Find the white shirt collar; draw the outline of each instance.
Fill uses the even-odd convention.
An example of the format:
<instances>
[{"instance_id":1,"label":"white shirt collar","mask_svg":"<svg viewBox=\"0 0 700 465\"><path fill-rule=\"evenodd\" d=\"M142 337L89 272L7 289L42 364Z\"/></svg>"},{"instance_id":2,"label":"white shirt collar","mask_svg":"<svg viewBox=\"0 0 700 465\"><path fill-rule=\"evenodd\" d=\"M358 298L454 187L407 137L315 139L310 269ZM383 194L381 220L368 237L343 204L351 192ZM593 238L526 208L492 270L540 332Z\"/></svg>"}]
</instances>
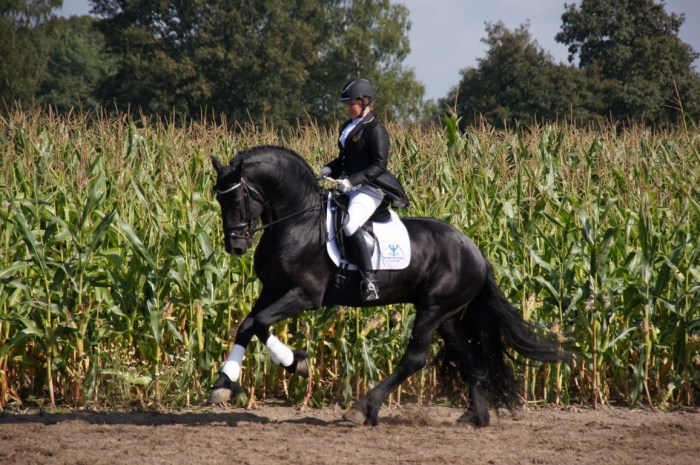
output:
<instances>
[{"instance_id":1,"label":"white shirt collar","mask_svg":"<svg viewBox=\"0 0 700 465\"><path fill-rule=\"evenodd\" d=\"M340 142L343 147L345 147L345 142L347 137L352 131L362 120L364 116L360 116L352 120L345 128L339 138Z\"/></svg>"}]
</instances>

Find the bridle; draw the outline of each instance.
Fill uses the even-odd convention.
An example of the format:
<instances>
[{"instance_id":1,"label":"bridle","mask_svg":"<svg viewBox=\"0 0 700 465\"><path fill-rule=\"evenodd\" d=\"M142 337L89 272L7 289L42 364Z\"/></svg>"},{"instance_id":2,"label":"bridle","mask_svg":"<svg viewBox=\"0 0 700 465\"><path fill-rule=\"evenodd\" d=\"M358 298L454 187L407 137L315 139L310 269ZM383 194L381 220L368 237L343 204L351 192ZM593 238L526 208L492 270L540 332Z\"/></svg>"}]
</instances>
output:
<instances>
[{"instance_id":1,"label":"bridle","mask_svg":"<svg viewBox=\"0 0 700 465\"><path fill-rule=\"evenodd\" d=\"M234 225L224 225L224 234L234 239L250 239L253 233L264 228L265 226L258 228L253 228L253 220L251 216L251 198L263 204L263 209L267 204L265 198L253 187L242 178L240 182L225 190L219 190L217 187L217 192L221 195L229 193L241 187L243 188L243 192L245 212L245 221ZM237 231L243 231L240 235Z\"/></svg>"}]
</instances>

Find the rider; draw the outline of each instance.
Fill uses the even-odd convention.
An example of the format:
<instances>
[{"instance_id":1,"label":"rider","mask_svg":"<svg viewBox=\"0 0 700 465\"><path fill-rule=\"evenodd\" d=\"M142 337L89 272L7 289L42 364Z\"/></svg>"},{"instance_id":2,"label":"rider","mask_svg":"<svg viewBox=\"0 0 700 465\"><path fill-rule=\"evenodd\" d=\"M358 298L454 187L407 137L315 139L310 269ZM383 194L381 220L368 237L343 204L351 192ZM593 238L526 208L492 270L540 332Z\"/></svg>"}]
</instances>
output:
<instances>
[{"instance_id":1,"label":"rider","mask_svg":"<svg viewBox=\"0 0 700 465\"><path fill-rule=\"evenodd\" d=\"M378 289L375 275L372 269L370 250L359 229L373 214L383 201L398 209L408 205L409 201L400 183L387 169L390 140L386 128L377 120L372 111L375 95L373 88L368 80L360 78L352 78L342 86L340 100L345 103L350 118L340 126L340 136L338 140L339 156L322 168L319 175L320 180L327 176L341 179L338 188L349 196L348 216L343 230L353 247L363 279L361 288L363 300L369 301L378 299Z\"/></svg>"}]
</instances>

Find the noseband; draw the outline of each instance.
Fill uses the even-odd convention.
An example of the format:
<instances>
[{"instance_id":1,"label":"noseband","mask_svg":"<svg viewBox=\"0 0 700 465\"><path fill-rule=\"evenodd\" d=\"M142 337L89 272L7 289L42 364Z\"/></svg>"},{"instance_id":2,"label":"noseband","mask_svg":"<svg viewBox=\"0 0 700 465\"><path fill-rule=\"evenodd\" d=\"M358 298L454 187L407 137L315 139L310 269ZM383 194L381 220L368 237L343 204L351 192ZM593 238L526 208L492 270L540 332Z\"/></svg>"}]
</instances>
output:
<instances>
[{"instance_id":1,"label":"noseband","mask_svg":"<svg viewBox=\"0 0 700 465\"><path fill-rule=\"evenodd\" d=\"M231 192L242 186L243 188L243 192L245 212L245 221L234 225L224 225L224 234L234 239L249 239L254 231L253 226L253 220L251 217L251 208L250 204L252 196L257 201L263 204L263 208L265 207L266 203L265 199L257 190L247 183L241 177L241 181L233 186L225 190L221 190L217 189L218 194L223 195ZM239 235L236 231L240 231L244 231Z\"/></svg>"}]
</instances>

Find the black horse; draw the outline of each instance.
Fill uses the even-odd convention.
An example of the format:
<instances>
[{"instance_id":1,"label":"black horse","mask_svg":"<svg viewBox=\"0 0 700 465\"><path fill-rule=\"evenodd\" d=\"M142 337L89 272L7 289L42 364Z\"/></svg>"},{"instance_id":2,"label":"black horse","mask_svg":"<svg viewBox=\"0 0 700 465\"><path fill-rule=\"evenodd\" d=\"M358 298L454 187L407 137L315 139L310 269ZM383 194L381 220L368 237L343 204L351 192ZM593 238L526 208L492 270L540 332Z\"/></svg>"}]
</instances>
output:
<instances>
[{"instance_id":1,"label":"black horse","mask_svg":"<svg viewBox=\"0 0 700 465\"><path fill-rule=\"evenodd\" d=\"M487 426L489 422L486 395L492 400L510 405L518 399L512 370L507 364L506 344L527 358L547 362L560 362L565 356L555 341L533 333L497 287L490 263L468 237L447 223L431 218L404 218L412 249L411 262L405 270L377 271L381 299L370 302L372 306L396 303L411 303L417 308L412 336L402 359L394 371L353 405L344 415L344 419L360 424L377 425L379 408L391 392L410 376L425 366L432 336L436 330L445 342L445 366L456 368L469 387L471 403L461 420L479 426ZM258 220L262 220L264 230L254 256L255 271L264 287L250 314L241 322L234 343L245 348L255 334L263 342L268 340L270 325L306 310L335 305L368 306L360 297L360 272L351 272L349 283L342 290L333 285L336 266L327 255L324 204L325 192L319 185L311 168L299 155L283 147L261 146L238 153L227 166L212 156L212 162L217 174L217 199L221 206L226 252L238 255L245 254L252 244L252 235ZM235 388L228 376L221 373L211 392L210 402L221 402L229 399ZM302 376L309 376L304 352L295 352L293 362L285 369Z\"/></svg>"}]
</instances>

